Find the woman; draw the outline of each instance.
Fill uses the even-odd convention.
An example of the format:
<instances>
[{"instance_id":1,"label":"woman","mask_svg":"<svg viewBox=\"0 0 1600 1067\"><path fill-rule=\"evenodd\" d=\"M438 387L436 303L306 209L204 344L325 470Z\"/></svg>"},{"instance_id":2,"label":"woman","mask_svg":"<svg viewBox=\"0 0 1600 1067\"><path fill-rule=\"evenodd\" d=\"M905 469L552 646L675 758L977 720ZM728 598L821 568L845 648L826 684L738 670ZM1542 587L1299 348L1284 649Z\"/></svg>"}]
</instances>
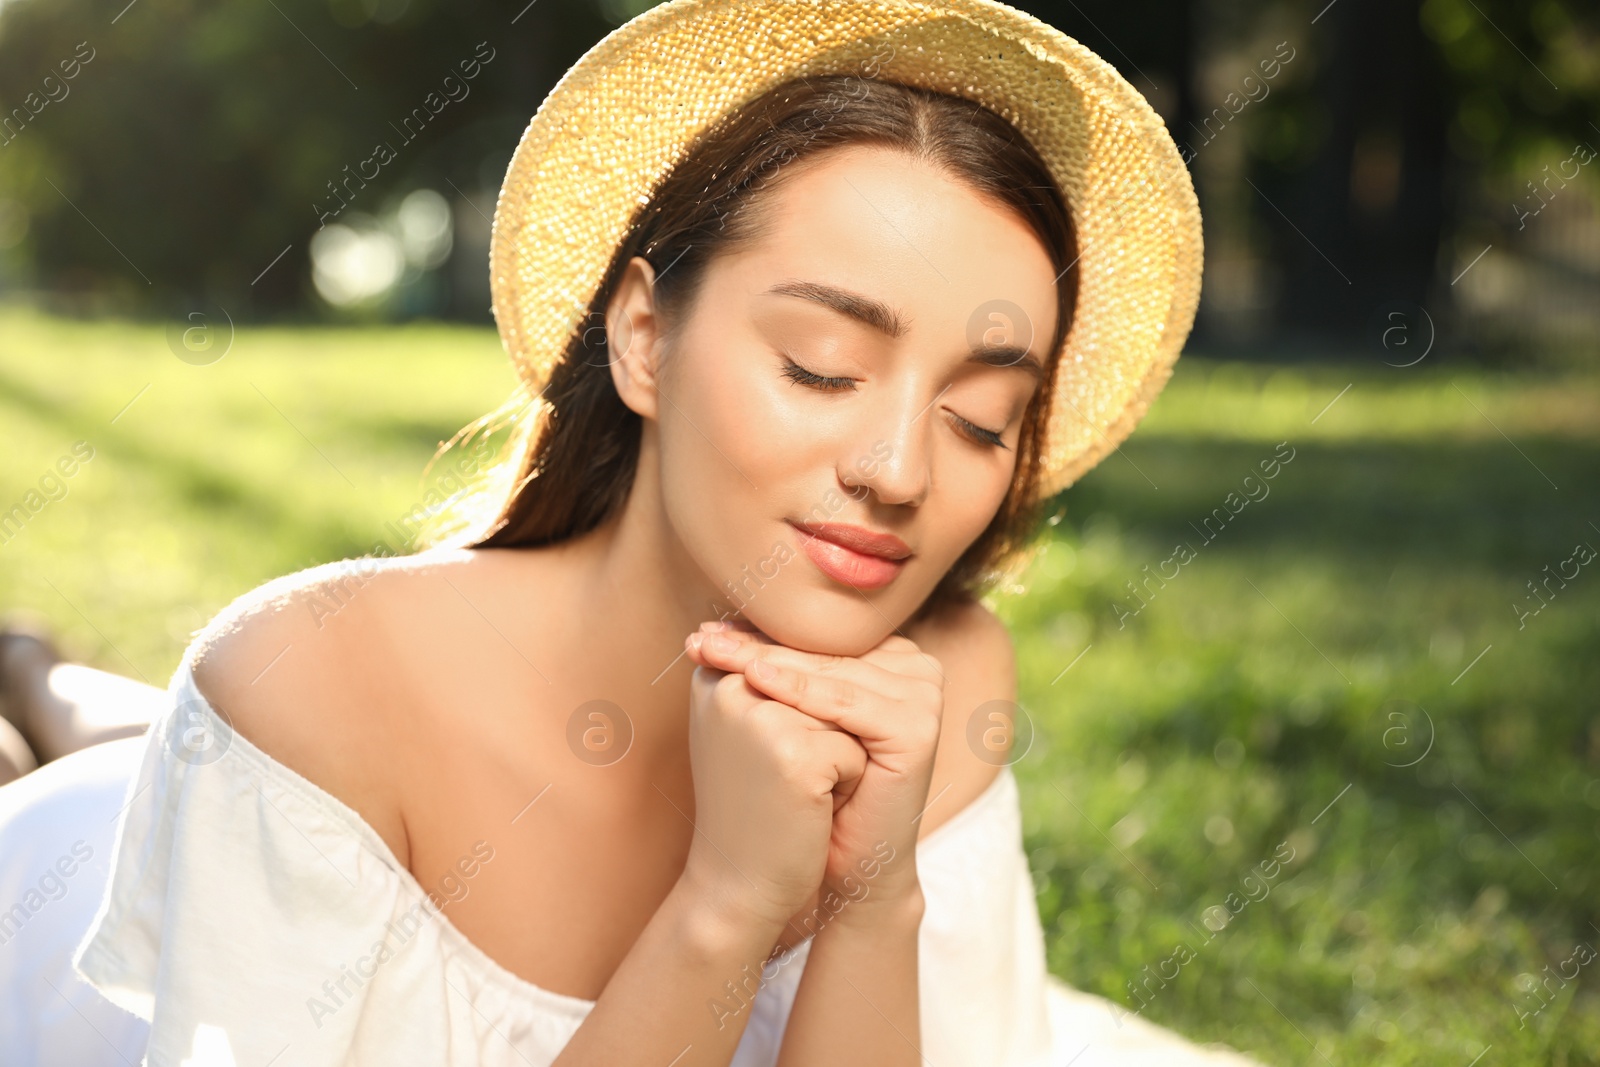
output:
<instances>
[{"instance_id":1,"label":"woman","mask_svg":"<svg viewBox=\"0 0 1600 1067\"><path fill-rule=\"evenodd\" d=\"M1131 429L1182 347L1198 279L1198 219L1174 149L1147 105L1103 64L1049 28L989 0L916 7L672 0L606 38L565 77L530 125L501 192L492 255L496 316L526 389L506 411L516 428L501 475L449 517L437 545L413 556L317 568L268 583L218 615L187 650L128 791L108 890L74 962L108 999L150 1020L149 1062L693 1064L1021 1064L1103 1059L1200 1060L1206 1054L1047 985L1007 750L1016 690L1009 636L976 596L1020 561L1043 499L1096 461ZM988 70L998 103L1029 109L1051 155L974 97L935 88ZM1116 185L1116 163L1148 168Z\"/></svg>"}]
</instances>

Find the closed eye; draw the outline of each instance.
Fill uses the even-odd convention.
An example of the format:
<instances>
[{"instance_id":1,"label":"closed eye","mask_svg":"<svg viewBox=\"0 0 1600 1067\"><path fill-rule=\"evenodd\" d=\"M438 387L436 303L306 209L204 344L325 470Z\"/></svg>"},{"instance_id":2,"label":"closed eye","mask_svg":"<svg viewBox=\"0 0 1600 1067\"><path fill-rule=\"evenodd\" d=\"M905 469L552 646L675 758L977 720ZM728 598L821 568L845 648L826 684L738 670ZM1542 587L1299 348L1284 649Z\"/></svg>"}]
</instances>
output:
<instances>
[{"instance_id":1,"label":"closed eye","mask_svg":"<svg viewBox=\"0 0 1600 1067\"><path fill-rule=\"evenodd\" d=\"M819 375L795 363L793 359L785 354L782 374L792 382L828 392L836 392L855 389L855 379L847 377L834 377ZM1009 449L1004 443L1000 432L983 428L950 411L949 416L960 431L977 443L987 446Z\"/></svg>"},{"instance_id":2,"label":"closed eye","mask_svg":"<svg viewBox=\"0 0 1600 1067\"><path fill-rule=\"evenodd\" d=\"M784 355L785 364L782 374L793 382L826 391L839 391L856 388L854 379L846 377L831 377L819 375L802 367L786 355Z\"/></svg>"},{"instance_id":3,"label":"closed eye","mask_svg":"<svg viewBox=\"0 0 1600 1067\"><path fill-rule=\"evenodd\" d=\"M957 424L960 429L979 443L990 446L1008 449L1010 448L1004 444L1000 433L979 427L969 421L950 411L950 418Z\"/></svg>"}]
</instances>

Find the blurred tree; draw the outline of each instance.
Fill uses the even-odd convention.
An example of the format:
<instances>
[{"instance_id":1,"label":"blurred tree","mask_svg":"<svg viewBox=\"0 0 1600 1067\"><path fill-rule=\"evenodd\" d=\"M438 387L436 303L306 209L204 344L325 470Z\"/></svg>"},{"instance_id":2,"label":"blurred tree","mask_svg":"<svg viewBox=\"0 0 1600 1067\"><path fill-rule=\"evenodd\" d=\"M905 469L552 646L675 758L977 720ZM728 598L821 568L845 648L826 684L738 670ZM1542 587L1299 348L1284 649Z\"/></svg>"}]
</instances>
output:
<instances>
[{"instance_id":1,"label":"blurred tree","mask_svg":"<svg viewBox=\"0 0 1600 1067\"><path fill-rule=\"evenodd\" d=\"M1247 159L1240 174L1227 167L1195 167L1196 183L1206 215L1209 259L1235 245L1255 247L1270 304L1263 348L1281 354L1286 342L1321 348L1371 343L1392 307L1426 305L1448 323L1456 273L1477 251L1516 228L1517 216L1505 189L1536 198L1527 183L1548 177L1542 168L1567 158L1578 141L1600 150L1600 6L1568 0L1302 0L1179 0L1139 6L1092 0L1026 0L1018 5L1093 48L1150 98L1187 156L1202 149L1211 135L1205 121L1225 100L1204 86L1211 79L1237 89L1239 72L1251 69L1283 35L1298 52L1292 77L1278 79L1267 96L1239 112ZM1202 344L1235 340L1217 331L1203 304L1195 338ZM1208 291L1227 284L1224 271L1211 271ZM1233 211L1235 197L1249 207Z\"/></svg>"},{"instance_id":2,"label":"blurred tree","mask_svg":"<svg viewBox=\"0 0 1600 1067\"><path fill-rule=\"evenodd\" d=\"M1448 323L1456 272L1516 220L1510 207L1488 214L1486 190L1538 176L1537 156L1582 140L1600 149L1600 132L1588 122L1600 101L1600 18L1594 6L1549 0L1340 0L1323 7L1306 40L1316 55L1316 76L1275 98L1254 126L1252 172L1262 200L1256 213L1283 278L1274 338L1323 343L1369 340L1382 310L1400 303L1425 304Z\"/></svg>"},{"instance_id":3,"label":"blurred tree","mask_svg":"<svg viewBox=\"0 0 1600 1067\"><path fill-rule=\"evenodd\" d=\"M487 319L483 235L505 165L528 118L566 67L613 26L650 6L649 0L545 0L492 6L480 0L275 0L201 5L192 0L10 0L0 7L0 284L90 296L117 307L166 312L207 300L245 317L301 312L316 305L307 248L320 223L383 213L405 193L425 185L452 199L477 236L455 244L454 262L391 309ZM1519 189L1581 140L1600 148L1600 11L1576 0L1170 0L1153 6L1095 0L1019 0L1019 6L1086 43L1146 94L1182 144L1190 141L1243 69L1256 65L1263 40L1288 38L1302 58L1195 172L1207 218L1208 249L1231 257L1208 277L1208 292L1220 293L1243 255L1254 259L1275 349L1288 339L1346 344L1364 334L1379 309L1400 300L1446 310L1457 263L1517 221L1484 190Z\"/></svg>"},{"instance_id":4,"label":"blurred tree","mask_svg":"<svg viewBox=\"0 0 1600 1067\"><path fill-rule=\"evenodd\" d=\"M1321 131L1314 141L1253 161L1256 185L1299 227L1300 235L1265 202L1260 207L1276 261L1283 266L1282 299L1277 308L1282 329L1301 340L1351 338L1363 331L1379 305L1401 301L1422 304L1429 298L1441 236L1454 201L1445 144L1446 86L1440 58L1423 33L1417 16L1422 0L1340 0L1313 26L1312 45L1322 59L1300 102L1287 93L1282 103L1314 111L1315 119L1295 123L1294 130Z\"/></svg>"},{"instance_id":5,"label":"blurred tree","mask_svg":"<svg viewBox=\"0 0 1600 1067\"><path fill-rule=\"evenodd\" d=\"M0 128L0 216L11 217L13 268L46 291L112 294L114 306L154 311L209 299L254 316L301 309L310 297L308 243L330 209L375 213L406 191L425 184L449 196L494 193L520 132L557 75L609 27L583 0L549 0L525 7L431 0L269 0L265 3L135 0L133 4L12 0L0 10L0 108L12 121ZM58 63L89 52L94 56L68 81ZM485 318L483 301L442 309ZM373 156L380 142L394 150L380 167Z\"/></svg>"}]
</instances>

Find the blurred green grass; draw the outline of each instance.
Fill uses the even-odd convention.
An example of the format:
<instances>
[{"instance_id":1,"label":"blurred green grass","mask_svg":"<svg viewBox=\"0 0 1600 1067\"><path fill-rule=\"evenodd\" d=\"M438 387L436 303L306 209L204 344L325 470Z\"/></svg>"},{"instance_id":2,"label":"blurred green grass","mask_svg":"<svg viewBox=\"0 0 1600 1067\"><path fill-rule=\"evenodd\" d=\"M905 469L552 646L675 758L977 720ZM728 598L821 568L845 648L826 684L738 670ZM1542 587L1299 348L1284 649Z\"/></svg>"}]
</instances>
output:
<instances>
[{"instance_id":1,"label":"blurred green grass","mask_svg":"<svg viewBox=\"0 0 1600 1067\"><path fill-rule=\"evenodd\" d=\"M1466 368L1243 365L1188 356L1136 435L1066 494L1025 593L995 599L1015 635L1033 741L1016 768L1053 971L1197 1039L1225 1041L1273 1064L1471 1064L1600 1064L1600 960L1537 999L1524 985L1559 971L1578 943L1600 949L1600 567L1585 566L1520 628L1513 606L1581 541L1600 547L1600 377L1572 372L1510 375ZM19 500L80 439L96 452L0 551L0 610L43 616L72 657L164 685L192 631L235 596L272 577L395 542L387 526L424 497L423 469L439 442L502 400L514 381L493 331L471 328L240 328L225 358L203 367L174 359L161 326L124 322L70 323L14 309L0 311L0 419L6 447L0 510ZM1283 441L1294 456L1243 508L1244 481ZM1182 544L1194 553L1170 580L1129 593ZM1226 524L1201 525L1237 491Z\"/></svg>"},{"instance_id":2,"label":"blurred green grass","mask_svg":"<svg viewBox=\"0 0 1600 1067\"><path fill-rule=\"evenodd\" d=\"M202 367L175 359L161 324L65 322L14 309L0 312L0 425L4 426L7 458L0 473L0 513L12 507L80 439L94 448L94 457L66 480L67 496L48 504L0 549L0 610L28 610L48 618L69 653L89 663L165 685L192 633L231 599L266 580L323 561L365 554L381 541L400 551L399 537L387 528L419 504L446 464L422 476L440 441L506 398L515 379L493 330L428 324L404 329L239 329L225 357Z\"/></svg>"},{"instance_id":3,"label":"blurred green grass","mask_svg":"<svg viewBox=\"0 0 1600 1067\"><path fill-rule=\"evenodd\" d=\"M1527 584L1561 567L1579 542L1600 548L1600 380L1589 374L1498 375L1462 368L1396 370L1380 363L1288 369L1186 360L1138 433L1062 498L1062 517L1034 565L1028 593L1000 602L1018 640L1022 695L1038 736L1017 768L1053 971L1197 1039L1225 1041L1274 1064L1440 1064L1535 1064L1600 1064L1600 969L1577 964L1600 946L1600 564L1583 565L1535 616ZM1267 482L1258 466L1285 444L1294 456ZM1525 987L1555 973L1538 998Z\"/></svg>"}]
</instances>

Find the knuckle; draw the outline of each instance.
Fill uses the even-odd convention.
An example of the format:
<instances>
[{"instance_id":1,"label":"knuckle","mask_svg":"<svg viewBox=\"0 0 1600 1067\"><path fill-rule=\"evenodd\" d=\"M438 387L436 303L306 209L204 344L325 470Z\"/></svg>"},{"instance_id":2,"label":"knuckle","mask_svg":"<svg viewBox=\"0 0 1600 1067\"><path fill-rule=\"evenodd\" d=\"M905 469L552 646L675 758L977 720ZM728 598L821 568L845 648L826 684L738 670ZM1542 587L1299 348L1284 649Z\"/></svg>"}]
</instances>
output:
<instances>
[{"instance_id":1,"label":"knuckle","mask_svg":"<svg viewBox=\"0 0 1600 1067\"><path fill-rule=\"evenodd\" d=\"M785 731L772 736L768 743L768 750L779 775L786 780L793 780L800 777L804 772L808 762L806 753L800 739L791 732Z\"/></svg>"},{"instance_id":2,"label":"knuckle","mask_svg":"<svg viewBox=\"0 0 1600 1067\"><path fill-rule=\"evenodd\" d=\"M919 708L905 717L903 729L903 735L910 743L915 750L936 748L942 735L942 718L937 712Z\"/></svg>"},{"instance_id":3,"label":"knuckle","mask_svg":"<svg viewBox=\"0 0 1600 1067\"><path fill-rule=\"evenodd\" d=\"M712 693L715 703L724 708L732 708L744 691L744 677L739 674L725 674L713 683Z\"/></svg>"}]
</instances>

